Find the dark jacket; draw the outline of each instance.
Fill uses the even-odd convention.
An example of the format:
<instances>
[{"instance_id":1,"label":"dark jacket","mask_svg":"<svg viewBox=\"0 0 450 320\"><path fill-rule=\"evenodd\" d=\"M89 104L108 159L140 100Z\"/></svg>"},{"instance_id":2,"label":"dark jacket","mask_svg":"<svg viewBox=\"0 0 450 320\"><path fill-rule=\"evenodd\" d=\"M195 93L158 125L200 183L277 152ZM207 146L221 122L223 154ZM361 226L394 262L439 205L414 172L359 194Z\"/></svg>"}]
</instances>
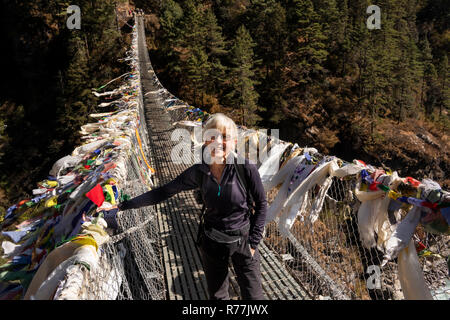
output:
<instances>
[{"instance_id":1,"label":"dark jacket","mask_svg":"<svg viewBox=\"0 0 450 320\"><path fill-rule=\"evenodd\" d=\"M199 187L199 175L204 174L203 187L201 191L205 202L206 210L204 219L206 227L212 227L222 231L240 229L250 222L249 240L251 247L255 249L261 240L265 222L267 207L266 195L257 167L245 159L245 171L248 181L248 187L253 196L255 204L255 213L249 217L248 213L248 208L245 191L239 182L235 168L232 162L226 164L220 184L220 193L219 190L219 184L210 171L209 165L203 162L200 164L195 164L187 169L172 181L163 186L154 189L134 198L119 204L119 209L123 210L157 204L184 190L191 190Z\"/></svg>"}]
</instances>

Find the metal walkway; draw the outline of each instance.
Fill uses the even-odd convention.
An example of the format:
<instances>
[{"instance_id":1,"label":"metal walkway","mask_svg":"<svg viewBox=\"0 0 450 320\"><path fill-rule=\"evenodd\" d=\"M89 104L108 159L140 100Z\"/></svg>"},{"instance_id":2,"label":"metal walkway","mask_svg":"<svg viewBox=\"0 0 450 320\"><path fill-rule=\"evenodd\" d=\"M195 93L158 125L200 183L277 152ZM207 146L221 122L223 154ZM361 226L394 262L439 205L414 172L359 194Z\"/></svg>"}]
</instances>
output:
<instances>
[{"instance_id":1,"label":"metal walkway","mask_svg":"<svg viewBox=\"0 0 450 320\"><path fill-rule=\"evenodd\" d=\"M196 238L200 209L193 196L193 191L179 193L166 201L156 206L158 214L167 289L167 298L171 300L203 300L208 299L206 281L199 254L194 242ZM187 164L176 164L170 160L170 152L176 143L170 140L171 134L174 129L173 122L155 91L159 89L156 85L156 78L150 62L145 43L145 34L142 16L138 19L139 45L139 56L145 108L145 115L148 128L150 145L150 153L149 157L156 172L154 181L157 186L167 183L175 178L187 168ZM259 248L261 255L261 268L263 284L263 289L268 299L293 299L298 300L309 299L307 294L283 266L279 258L262 243ZM230 282L230 298L239 300L239 289L232 267L229 267L232 275Z\"/></svg>"}]
</instances>

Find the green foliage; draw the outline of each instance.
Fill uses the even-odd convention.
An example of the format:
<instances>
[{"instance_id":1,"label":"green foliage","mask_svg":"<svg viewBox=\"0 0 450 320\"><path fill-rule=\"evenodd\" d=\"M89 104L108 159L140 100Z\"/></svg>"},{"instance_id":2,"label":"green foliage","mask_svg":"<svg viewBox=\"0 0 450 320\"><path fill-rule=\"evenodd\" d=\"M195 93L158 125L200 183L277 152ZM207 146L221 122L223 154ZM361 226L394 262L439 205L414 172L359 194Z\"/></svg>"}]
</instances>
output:
<instances>
[{"instance_id":1,"label":"green foliage","mask_svg":"<svg viewBox=\"0 0 450 320\"><path fill-rule=\"evenodd\" d=\"M422 113L429 117L437 111L445 117L449 107L448 66L447 53L450 46L448 35L448 1L384 0L377 3L381 10L381 30L368 30L366 23L368 16L366 9L372 3L367 0L350 1L346 0L247 0L231 1L184 0L164 2L161 17L163 29L157 63L161 70L160 76L172 85L176 94L200 107L209 108L199 97L204 93L216 97L223 107L242 108L244 95L249 100L248 108L256 117L248 123L268 127L289 124L293 128L280 128L286 133L299 132L289 138L313 143L318 136L309 137L305 132L311 126L324 127L324 131L335 132L340 136L347 134L342 132L352 118L364 117L369 125L369 136L373 136L377 119L387 117L400 123L411 118L419 119ZM238 38L234 36L243 23L255 44L250 46L253 53L251 68L248 61L239 61L236 49ZM243 70L239 76L238 65ZM241 113L239 121L244 121Z\"/></svg>"},{"instance_id":2,"label":"green foliage","mask_svg":"<svg viewBox=\"0 0 450 320\"><path fill-rule=\"evenodd\" d=\"M363 143L384 141L377 128L384 118L399 125L423 117L448 133L450 102L448 55L450 51L449 20L450 2L446 0L381 0L376 3L381 9L381 30L368 30L366 9L372 2L368 0L164 0L134 1L137 6L159 17L160 29L147 35L154 38L156 48L150 54L160 80L169 90L182 99L203 109L228 112L241 124L277 128L284 139L310 145L319 145L324 151L348 153L348 157L365 154ZM78 127L88 121L87 114L93 111L98 101L90 92L118 74L122 70L116 59L123 56L125 49L115 22L115 1L78 1L82 14L82 30L68 30L65 25L67 16L65 11L70 1L35 1L5 2L0 22L4 35L1 55L2 71L8 78L0 99L0 182L7 195L20 197L19 190L32 188L34 182L47 173L54 161L70 152L78 141Z\"/></svg>"},{"instance_id":3,"label":"green foliage","mask_svg":"<svg viewBox=\"0 0 450 320\"><path fill-rule=\"evenodd\" d=\"M231 90L227 95L229 105L239 111L241 123L248 126L254 126L261 118L256 112L262 109L257 106L259 96L254 87L256 83L254 79L255 74L254 69L254 63L255 65L253 49L256 45L247 30L243 25L238 28L233 46L231 49L231 65L230 76L229 74Z\"/></svg>"},{"instance_id":4,"label":"green foliage","mask_svg":"<svg viewBox=\"0 0 450 320\"><path fill-rule=\"evenodd\" d=\"M1 27L4 33L0 63L3 71L10 79L0 96L0 205L6 206L19 199L29 195L36 182L47 177L48 172L55 161L71 152L79 142L79 127L87 122L89 113L95 110L98 101L91 93L92 89L123 73L126 66L116 61L124 56L126 47L117 28L115 12L115 1L78 1L81 11L81 29L70 30L66 27L67 7L72 3L68 1L26 1L8 2L2 11Z\"/></svg>"}]
</instances>

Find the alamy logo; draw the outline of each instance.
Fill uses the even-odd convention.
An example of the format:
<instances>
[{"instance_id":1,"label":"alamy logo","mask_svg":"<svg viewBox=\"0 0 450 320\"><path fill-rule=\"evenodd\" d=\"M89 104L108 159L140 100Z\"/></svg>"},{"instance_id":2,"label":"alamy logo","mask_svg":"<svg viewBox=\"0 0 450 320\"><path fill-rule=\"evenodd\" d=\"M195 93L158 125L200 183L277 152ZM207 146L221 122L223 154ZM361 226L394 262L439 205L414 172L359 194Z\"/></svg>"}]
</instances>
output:
<instances>
[{"instance_id":1,"label":"alamy logo","mask_svg":"<svg viewBox=\"0 0 450 320\"><path fill-rule=\"evenodd\" d=\"M367 288L371 290L376 289L381 289L381 271L379 266L375 265L372 265L368 266L367 271L366 273L370 274L370 275L367 280L366 283Z\"/></svg>"},{"instance_id":2,"label":"alamy logo","mask_svg":"<svg viewBox=\"0 0 450 320\"><path fill-rule=\"evenodd\" d=\"M371 6L367 7L366 14L371 14L367 19L366 24L368 29L371 30L377 29L381 29L381 8L376 5L369 5Z\"/></svg>"},{"instance_id":3,"label":"alamy logo","mask_svg":"<svg viewBox=\"0 0 450 320\"><path fill-rule=\"evenodd\" d=\"M277 141L279 136L279 129L272 129L269 137L267 134L267 129L260 129L257 140L252 139L252 144L246 138L239 135L235 136L224 134L216 129L212 129L204 130L200 127L195 127L192 131L182 128L178 128L173 131L171 135L171 140L177 142L170 152L172 161L178 164L185 163L183 164L201 163L203 159L208 165L214 162L220 163L222 156L232 150L241 155L245 154L247 159L252 163L263 162L268 158L274 154L274 150L268 146L271 140ZM277 163L274 163L268 170L267 174L275 174L278 170ZM207 141L209 142L202 154L201 146ZM244 161L242 157L237 161ZM231 161L231 158L227 158L226 161Z\"/></svg>"},{"instance_id":4,"label":"alamy logo","mask_svg":"<svg viewBox=\"0 0 450 320\"><path fill-rule=\"evenodd\" d=\"M68 29L81 29L81 11L79 6L75 5L70 5L67 9L67 15L71 14L67 19L66 24Z\"/></svg>"}]
</instances>

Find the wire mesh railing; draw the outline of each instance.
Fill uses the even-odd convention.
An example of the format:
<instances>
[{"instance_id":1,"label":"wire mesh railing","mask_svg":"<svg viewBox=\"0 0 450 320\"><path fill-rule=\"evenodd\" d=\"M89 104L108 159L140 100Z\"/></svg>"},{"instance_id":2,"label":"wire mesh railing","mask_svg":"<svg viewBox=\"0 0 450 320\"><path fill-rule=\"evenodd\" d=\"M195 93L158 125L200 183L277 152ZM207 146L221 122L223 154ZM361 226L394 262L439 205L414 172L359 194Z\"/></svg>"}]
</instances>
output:
<instances>
[{"instance_id":1,"label":"wire mesh railing","mask_svg":"<svg viewBox=\"0 0 450 320\"><path fill-rule=\"evenodd\" d=\"M57 161L50 172L48 179L38 183L38 189L33 190L34 198L24 200L10 207L5 216L1 217L2 263L0 267L0 299L108 299L144 299L159 300L167 298L161 256L161 243L156 212L151 207L129 210L124 214L112 215L105 211L119 202L150 190L153 185L152 176L154 172L148 160L150 152L140 80L140 63L138 55L138 25L133 26L131 49L124 60L129 63L131 71L115 79L93 92L103 102L97 107L107 111L89 115L99 121L81 126L83 144L75 149L72 154ZM110 84L122 78L119 88L108 91Z\"/></svg>"},{"instance_id":2,"label":"wire mesh railing","mask_svg":"<svg viewBox=\"0 0 450 320\"><path fill-rule=\"evenodd\" d=\"M161 242L158 225L157 212L150 207L128 210L125 214L121 214L118 219L118 227L115 234L104 244L100 248L100 267L84 278L83 288L87 295L80 298L95 299L122 299L161 300L166 298L166 292L162 261ZM151 171L145 169L148 164L146 157L150 152L148 145L148 134L145 122L142 88L140 84L140 62L138 56L139 40L139 25L136 21L133 31L131 61L137 80L136 92L138 126L130 137L132 147L124 160L126 173L123 179L122 191L130 197L135 197L149 190L152 185Z\"/></svg>"}]
</instances>

